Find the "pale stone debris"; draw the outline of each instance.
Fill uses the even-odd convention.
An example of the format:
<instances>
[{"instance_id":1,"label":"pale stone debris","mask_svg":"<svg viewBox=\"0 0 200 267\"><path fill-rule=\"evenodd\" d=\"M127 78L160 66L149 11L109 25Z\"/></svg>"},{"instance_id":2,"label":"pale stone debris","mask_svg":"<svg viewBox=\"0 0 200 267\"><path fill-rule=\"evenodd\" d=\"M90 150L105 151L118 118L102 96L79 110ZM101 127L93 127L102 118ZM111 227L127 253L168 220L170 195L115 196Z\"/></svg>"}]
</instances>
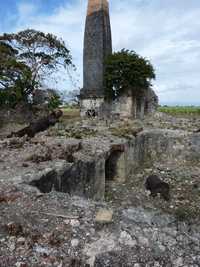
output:
<instances>
[{"instance_id":1,"label":"pale stone debris","mask_svg":"<svg viewBox=\"0 0 200 267\"><path fill-rule=\"evenodd\" d=\"M112 221L113 215L113 211L111 210L104 209L100 209L97 213L95 218L95 222L98 223L111 223Z\"/></svg>"}]
</instances>

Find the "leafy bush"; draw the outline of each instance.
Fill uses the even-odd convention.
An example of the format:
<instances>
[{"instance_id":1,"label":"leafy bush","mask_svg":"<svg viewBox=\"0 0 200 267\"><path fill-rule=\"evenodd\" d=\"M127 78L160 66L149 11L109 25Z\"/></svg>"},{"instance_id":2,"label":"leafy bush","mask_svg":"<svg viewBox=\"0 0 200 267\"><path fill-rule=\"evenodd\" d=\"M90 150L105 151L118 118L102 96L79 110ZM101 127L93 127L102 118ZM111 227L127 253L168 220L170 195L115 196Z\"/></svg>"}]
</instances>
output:
<instances>
[{"instance_id":1,"label":"leafy bush","mask_svg":"<svg viewBox=\"0 0 200 267\"><path fill-rule=\"evenodd\" d=\"M142 94L146 88L147 90L151 85L151 80L155 78L154 68L148 60L140 56L133 51L123 49L120 51L108 56L105 62L105 94L107 99L114 99L123 94L129 91L135 95Z\"/></svg>"},{"instance_id":2,"label":"leafy bush","mask_svg":"<svg viewBox=\"0 0 200 267\"><path fill-rule=\"evenodd\" d=\"M53 94L50 98L48 103L48 107L51 111L52 110L59 107L62 103L62 102L59 95L57 94Z\"/></svg>"}]
</instances>

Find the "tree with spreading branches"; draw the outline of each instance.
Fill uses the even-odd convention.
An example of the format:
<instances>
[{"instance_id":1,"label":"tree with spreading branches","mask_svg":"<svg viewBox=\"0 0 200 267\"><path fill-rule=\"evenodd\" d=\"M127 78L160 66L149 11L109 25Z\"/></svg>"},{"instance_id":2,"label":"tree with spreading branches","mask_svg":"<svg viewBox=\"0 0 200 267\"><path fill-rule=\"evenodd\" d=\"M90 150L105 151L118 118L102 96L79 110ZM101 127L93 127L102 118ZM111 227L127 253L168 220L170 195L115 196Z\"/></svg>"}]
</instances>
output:
<instances>
[{"instance_id":1,"label":"tree with spreading branches","mask_svg":"<svg viewBox=\"0 0 200 267\"><path fill-rule=\"evenodd\" d=\"M28 29L17 33L7 34L0 35L0 90L1 94L7 94L8 91L18 91L24 92L24 98L32 94L34 90L41 86L42 82L48 79L49 80L52 74L56 72L61 68L66 69L68 73L70 67L75 68L72 62L72 57L69 50L63 41L55 36L48 33L46 34L42 32L31 29Z\"/></svg>"},{"instance_id":2,"label":"tree with spreading branches","mask_svg":"<svg viewBox=\"0 0 200 267\"><path fill-rule=\"evenodd\" d=\"M21 101L25 101L30 93L33 91L34 83L30 80L32 80L32 74L30 68L25 64L16 60L17 50L13 49L10 45L4 43L0 43L0 106L6 104L10 106L15 106L15 104Z\"/></svg>"}]
</instances>

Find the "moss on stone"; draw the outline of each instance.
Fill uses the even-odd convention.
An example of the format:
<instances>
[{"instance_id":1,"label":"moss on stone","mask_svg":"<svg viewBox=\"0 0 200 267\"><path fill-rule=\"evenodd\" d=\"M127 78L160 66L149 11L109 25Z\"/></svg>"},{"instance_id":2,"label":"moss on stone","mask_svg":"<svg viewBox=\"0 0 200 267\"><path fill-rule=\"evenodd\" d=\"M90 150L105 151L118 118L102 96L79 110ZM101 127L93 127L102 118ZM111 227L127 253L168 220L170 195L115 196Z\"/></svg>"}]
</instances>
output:
<instances>
[{"instance_id":1,"label":"moss on stone","mask_svg":"<svg viewBox=\"0 0 200 267\"><path fill-rule=\"evenodd\" d=\"M110 128L110 130L112 134L113 135L118 137L131 138L133 136L138 136L136 135L144 129L141 127L135 127L131 125L120 125L122 126Z\"/></svg>"}]
</instances>

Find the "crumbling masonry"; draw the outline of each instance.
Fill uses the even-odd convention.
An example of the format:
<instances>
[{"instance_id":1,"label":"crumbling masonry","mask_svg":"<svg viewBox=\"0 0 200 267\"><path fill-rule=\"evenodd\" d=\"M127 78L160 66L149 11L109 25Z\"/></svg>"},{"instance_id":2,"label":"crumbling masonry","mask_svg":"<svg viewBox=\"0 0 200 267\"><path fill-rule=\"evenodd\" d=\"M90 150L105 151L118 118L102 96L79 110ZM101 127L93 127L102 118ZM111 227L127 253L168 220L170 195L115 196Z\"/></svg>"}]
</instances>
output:
<instances>
[{"instance_id":1,"label":"crumbling masonry","mask_svg":"<svg viewBox=\"0 0 200 267\"><path fill-rule=\"evenodd\" d=\"M109 5L107 0L89 0L88 5L85 28L83 59L83 88L80 93L81 115L82 117L91 116L97 116L101 118L110 118L108 117L117 118L143 118L144 114L154 111L156 108L159 100L153 90L149 89L143 96L136 99L131 94L127 93L111 103L106 103L104 96L104 61L107 55L112 54L112 42L109 9Z\"/></svg>"}]
</instances>

